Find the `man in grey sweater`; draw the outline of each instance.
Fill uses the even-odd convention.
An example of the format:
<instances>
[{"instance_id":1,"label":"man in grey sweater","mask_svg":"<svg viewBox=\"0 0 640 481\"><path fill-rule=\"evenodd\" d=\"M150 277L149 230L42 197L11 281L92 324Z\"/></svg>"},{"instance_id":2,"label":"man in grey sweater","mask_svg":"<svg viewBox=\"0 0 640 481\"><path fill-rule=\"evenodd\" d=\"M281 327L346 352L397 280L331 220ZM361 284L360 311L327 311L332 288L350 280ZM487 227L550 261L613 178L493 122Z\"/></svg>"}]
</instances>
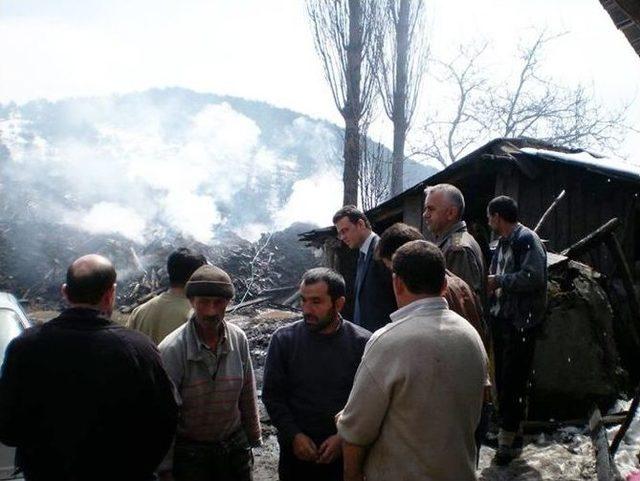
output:
<instances>
[{"instance_id":1,"label":"man in grey sweater","mask_svg":"<svg viewBox=\"0 0 640 481\"><path fill-rule=\"evenodd\" d=\"M449 310L442 295L446 287L444 258L437 246L426 241L417 240L408 243L397 250L393 257L393 286L399 309L391 315L392 322L374 333L367 345L346 406L338 420L338 433L344 439L343 454L346 481L410 480L475 481L476 452L474 434L479 421L487 375L487 356L479 335L465 319Z\"/></svg>"},{"instance_id":2,"label":"man in grey sweater","mask_svg":"<svg viewBox=\"0 0 640 481\"><path fill-rule=\"evenodd\" d=\"M340 274L328 268L317 268L307 271L303 276L300 289L303 319L278 329L271 338L264 370L263 401L273 424L277 429L280 448L279 481L342 481L343 467L341 452L341 441L336 432L334 417L344 407L352 386L354 377L370 334L367 330L342 318L340 312L345 301L345 282Z\"/></svg>"}]
</instances>

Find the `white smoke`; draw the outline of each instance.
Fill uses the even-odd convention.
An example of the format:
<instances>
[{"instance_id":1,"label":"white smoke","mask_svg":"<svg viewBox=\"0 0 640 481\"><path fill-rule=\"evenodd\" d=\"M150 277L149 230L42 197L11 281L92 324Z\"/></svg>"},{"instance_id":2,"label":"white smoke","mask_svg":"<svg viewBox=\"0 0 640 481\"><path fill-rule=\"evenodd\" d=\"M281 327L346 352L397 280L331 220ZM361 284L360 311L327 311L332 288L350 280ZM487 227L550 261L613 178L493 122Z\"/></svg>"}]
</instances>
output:
<instances>
[{"instance_id":1,"label":"white smoke","mask_svg":"<svg viewBox=\"0 0 640 481\"><path fill-rule=\"evenodd\" d=\"M300 180L294 184L293 192L287 203L275 217L276 228L284 228L297 221L310 223L322 226L330 224L333 214L342 206L341 202L343 190L338 171L329 170L311 178Z\"/></svg>"},{"instance_id":2,"label":"white smoke","mask_svg":"<svg viewBox=\"0 0 640 481\"><path fill-rule=\"evenodd\" d=\"M82 225L83 229L91 233L101 234L104 233L118 233L137 242L142 242L144 238L145 220L134 211L120 205L108 202L101 202L94 205L87 211L81 211L68 214L64 222L73 225Z\"/></svg>"},{"instance_id":3,"label":"white smoke","mask_svg":"<svg viewBox=\"0 0 640 481\"><path fill-rule=\"evenodd\" d=\"M211 242L218 228L229 228L248 240L255 240L264 232L300 221L327 225L341 198L341 188L336 167L335 134L324 124L301 117L294 119L266 145L258 123L225 103L208 103L185 114L180 103L158 106L143 100L124 106L118 97L62 105L67 130L55 131L56 126L42 125L18 108L2 118L0 110L0 142L9 149L11 162L1 167L10 180L24 186L36 197L40 215L50 220L72 225L92 233L117 233L142 243L159 224L203 242ZM300 150L313 159L313 165L305 164L295 157ZM292 192L284 199L283 193Z\"/></svg>"}]
</instances>

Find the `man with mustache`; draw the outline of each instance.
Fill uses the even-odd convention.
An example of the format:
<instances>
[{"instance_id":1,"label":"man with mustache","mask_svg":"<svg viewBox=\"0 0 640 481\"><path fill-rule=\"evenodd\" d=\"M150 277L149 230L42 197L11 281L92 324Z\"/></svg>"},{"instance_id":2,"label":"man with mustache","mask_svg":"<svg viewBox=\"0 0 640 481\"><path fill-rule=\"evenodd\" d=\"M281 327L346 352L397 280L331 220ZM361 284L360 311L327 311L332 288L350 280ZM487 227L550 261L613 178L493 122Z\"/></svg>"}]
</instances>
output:
<instances>
[{"instance_id":1,"label":"man with mustache","mask_svg":"<svg viewBox=\"0 0 640 481\"><path fill-rule=\"evenodd\" d=\"M344 406L348 398L358 366L370 333L365 329L343 319L340 314L345 302L345 282L341 275L329 268L317 268L307 271L303 276L300 289L304 318L277 330L271 338L264 373L263 400L272 421L278 430L278 439L280 447L279 476L280 481L339 481L343 479L341 439L337 436L334 417Z\"/></svg>"},{"instance_id":2,"label":"man with mustache","mask_svg":"<svg viewBox=\"0 0 640 481\"><path fill-rule=\"evenodd\" d=\"M185 287L185 293L195 312L188 322L167 336L159 347L164 364L181 397L182 411L178 425L173 455L163 466L162 477L168 478L169 463L173 460L172 473L176 481L248 481L252 479L253 459L252 448L261 445L261 438L255 382L247 337L240 328L224 321L225 310L234 294L234 287L228 274L217 267L206 265L195 270Z\"/></svg>"}]
</instances>

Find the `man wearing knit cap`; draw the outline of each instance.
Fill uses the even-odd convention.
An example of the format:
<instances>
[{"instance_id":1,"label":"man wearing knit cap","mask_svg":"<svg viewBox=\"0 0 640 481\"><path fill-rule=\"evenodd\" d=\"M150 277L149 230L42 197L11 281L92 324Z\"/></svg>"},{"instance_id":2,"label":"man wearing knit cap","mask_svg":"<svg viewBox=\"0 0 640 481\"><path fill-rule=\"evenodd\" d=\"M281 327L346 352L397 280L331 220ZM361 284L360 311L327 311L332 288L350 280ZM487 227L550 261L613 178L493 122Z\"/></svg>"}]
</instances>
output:
<instances>
[{"instance_id":1,"label":"man wearing knit cap","mask_svg":"<svg viewBox=\"0 0 640 481\"><path fill-rule=\"evenodd\" d=\"M255 382L247 338L240 328L224 321L225 311L234 294L234 287L228 274L217 267L205 265L195 271L185 286L185 293L195 312L188 322L167 336L159 347L164 364L180 395L182 403L182 413L178 426L174 448L161 467L161 477L171 469L175 481L202 481L214 479L222 481L248 481L252 479L253 457L251 448L261 445L261 438Z\"/></svg>"}]
</instances>

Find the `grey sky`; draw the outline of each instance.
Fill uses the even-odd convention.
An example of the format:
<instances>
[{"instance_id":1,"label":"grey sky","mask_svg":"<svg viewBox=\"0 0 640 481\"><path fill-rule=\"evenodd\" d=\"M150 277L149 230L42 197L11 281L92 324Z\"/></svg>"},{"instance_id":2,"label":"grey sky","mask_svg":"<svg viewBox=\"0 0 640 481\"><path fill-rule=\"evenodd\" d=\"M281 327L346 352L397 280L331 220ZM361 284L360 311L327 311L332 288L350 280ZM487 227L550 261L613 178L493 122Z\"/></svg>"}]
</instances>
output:
<instances>
[{"instance_id":1,"label":"grey sky","mask_svg":"<svg viewBox=\"0 0 640 481\"><path fill-rule=\"evenodd\" d=\"M3 59L0 69L0 102L14 101L21 102L40 97L55 99L68 96L97 95L171 85L261 100L340 123L315 53L305 16L303 0L109 0L3 0L0 4L0 49ZM531 38L538 29L545 27L552 32L568 32L546 52L545 69L567 85L589 85L604 104L613 107L634 99L640 94L640 60L597 0L428 0L428 34L433 57L448 58L459 43L489 41L491 46L485 60L488 67L499 73L512 71L515 65L514 52L519 39ZM625 143L623 153L640 160L640 135L634 133ZM632 120L640 119L640 100L636 100L631 111ZM381 135L389 135L388 123L380 123ZM425 90L433 87L427 76Z\"/></svg>"}]
</instances>

